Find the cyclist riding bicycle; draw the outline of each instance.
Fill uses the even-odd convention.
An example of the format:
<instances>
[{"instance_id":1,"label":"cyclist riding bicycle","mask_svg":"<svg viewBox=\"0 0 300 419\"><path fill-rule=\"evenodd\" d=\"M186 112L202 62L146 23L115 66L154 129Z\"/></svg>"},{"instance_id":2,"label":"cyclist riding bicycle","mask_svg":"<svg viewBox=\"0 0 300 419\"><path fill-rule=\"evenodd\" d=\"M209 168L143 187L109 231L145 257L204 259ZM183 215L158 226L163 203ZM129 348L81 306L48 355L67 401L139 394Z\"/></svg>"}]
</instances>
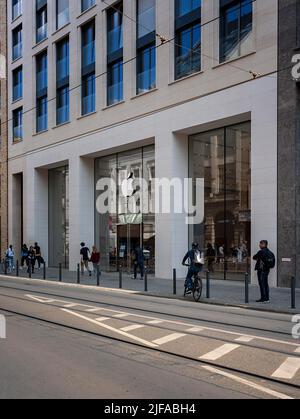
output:
<instances>
[{"instance_id":1,"label":"cyclist riding bicycle","mask_svg":"<svg viewBox=\"0 0 300 419\"><path fill-rule=\"evenodd\" d=\"M201 272L203 268L204 262L202 258L202 253L200 249L200 247L198 243L193 243L192 245L192 249L188 251L183 260L182 264L183 266L187 266L185 261L189 260L189 270L187 275L186 280L185 286L187 287L187 293L191 293L193 290L193 277Z\"/></svg>"}]
</instances>

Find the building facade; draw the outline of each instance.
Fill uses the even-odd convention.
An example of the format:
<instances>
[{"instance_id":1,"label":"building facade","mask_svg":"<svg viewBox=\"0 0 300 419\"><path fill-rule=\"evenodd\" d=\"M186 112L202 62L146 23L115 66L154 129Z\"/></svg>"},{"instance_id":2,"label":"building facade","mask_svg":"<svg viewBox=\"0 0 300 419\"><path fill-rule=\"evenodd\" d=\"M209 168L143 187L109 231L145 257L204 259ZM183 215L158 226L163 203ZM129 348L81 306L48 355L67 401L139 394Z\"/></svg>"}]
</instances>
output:
<instances>
[{"instance_id":1,"label":"building facade","mask_svg":"<svg viewBox=\"0 0 300 419\"><path fill-rule=\"evenodd\" d=\"M0 247L1 257L3 256L8 246L8 192L7 175L8 165L7 161L8 157L8 149L7 136L8 132L7 117L7 75L6 66L7 44L7 8L6 1L0 0L0 188Z\"/></svg>"},{"instance_id":2,"label":"building facade","mask_svg":"<svg viewBox=\"0 0 300 419\"><path fill-rule=\"evenodd\" d=\"M175 267L181 277L186 274L181 262L191 242L196 240L216 256L215 273L221 279L242 279L249 266L255 281L251 257L261 239L268 239L276 254L278 245L278 148L277 144L278 92L278 3L274 0L199 0L183 1L179 0L69 1L29 1L9 0L8 5L8 43L11 54L8 59L9 170L9 237L17 250L23 241L29 244L39 241L48 264L55 267L60 262L72 270L77 267L80 243L96 244L102 255L104 269L116 270L120 262L130 270L132 249L138 245L143 246L149 257L149 265L158 278L170 278ZM193 224L186 221L187 215L172 205L167 213L153 210L159 198L154 179L166 179L175 183L189 179L204 179L204 218ZM146 179L147 188L143 190L149 209L141 212L140 201L123 186L140 178ZM102 181L108 177L117 186L108 212L100 213L99 203L105 191ZM281 283L276 268L270 277L273 287ZM190 198L195 192L195 187L189 190Z\"/></svg>"}]
</instances>

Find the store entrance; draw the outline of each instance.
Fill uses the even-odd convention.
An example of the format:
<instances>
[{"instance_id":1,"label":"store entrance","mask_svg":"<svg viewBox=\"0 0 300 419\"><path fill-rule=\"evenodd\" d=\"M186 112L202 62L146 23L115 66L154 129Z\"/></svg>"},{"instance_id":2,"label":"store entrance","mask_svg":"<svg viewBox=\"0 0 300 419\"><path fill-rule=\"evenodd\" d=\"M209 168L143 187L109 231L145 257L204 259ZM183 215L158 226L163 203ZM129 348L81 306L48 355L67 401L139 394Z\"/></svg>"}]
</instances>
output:
<instances>
[{"instance_id":1,"label":"store entrance","mask_svg":"<svg viewBox=\"0 0 300 419\"><path fill-rule=\"evenodd\" d=\"M136 247L142 247L142 224L128 224L126 225L118 225L117 228L118 254L119 252L119 262L125 270L129 273L133 270L133 260L132 253Z\"/></svg>"}]
</instances>

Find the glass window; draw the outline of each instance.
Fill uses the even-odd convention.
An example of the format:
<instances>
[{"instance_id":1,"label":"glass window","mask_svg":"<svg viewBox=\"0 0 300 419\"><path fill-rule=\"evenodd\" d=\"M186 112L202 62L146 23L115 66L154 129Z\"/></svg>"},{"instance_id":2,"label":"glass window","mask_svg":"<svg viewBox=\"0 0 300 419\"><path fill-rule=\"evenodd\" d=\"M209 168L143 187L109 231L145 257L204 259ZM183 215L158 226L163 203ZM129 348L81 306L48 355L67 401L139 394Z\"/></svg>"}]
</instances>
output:
<instances>
[{"instance_id":1,"label":"glass window","mask_svg":"<svg viewBox=\"0 0 300 419\"><path fill-rule=\"evenodd\" d=\"M84 12L84 11L89 9L90 8L95 4L95 0L81 0L81 11Z\"/></svg>"},{"instance_id":2,"label":"glass window","mask_svg":"<svg viewBox=\"0 0 300 419\"><path fill-rule=\"evenodd\" d=\"M82 82L82 115L86 115L95 111L95 91L96 87L95 78L95 74L91 74L83 77Z\"/></svg>"},{"instance_id":3,"label":"glass window","mask_svg":"<svg viewBox=\"0 0 300 419\"><path fill-rule=\"evenodd\" d=\"M139 39L146 35L156 30L156 0L138 0L137 4L138 10L138 18L137 33Z\"/></svg>"},{"instance_id":4,"label":"glass window","mask_svg":"<svg viewBox=\"0 0 300 419\"><path fill-rule=\"evenodd\" d=\"M20 108L13 111L13 142L22 141L23 137L23 108Z\"/></svg>"},{"instance_id":5,"label":"glass window","mask_svg":"<svg viewBox=\"0 0 300 419\"><path fill-rule=\"evenodd\" d=\"M69 23L69 0L56 0L57 20L57 29L58 29L64 26L68 23Z\"/></svg>"},{"instance_id":6,"label":"glass window","mask_svg":"<svg viewBox=\"0 0 300 419\"><path fill-rule=\"evenodd\" d=\"M59 125L69 121L69 40L68 38L61 41L57 44L57 101L57 125Z\"/></svg>"},{"instance_id":7,"label":"glass window","mask_svg":"<svg viewBox=\"0 0 300 419\"><path fill-rule=\"evenodd\" d=\"M251 237L251 123L246 123L190 137L190 177L194 179L204 179L205 184L204 201L205 218L202 224L190 226L190 241L197 241L206 252L208 268L214 278L219 279L238 279L242 280L249 267L250 261Z\"/></svg>"},{"instance_id":8,"label":"glass window","mask_svg":"<svg viewBox=\"0 0 300 419\"><path fill-rule=\"evenodd\" d=\"M224 62L230 59L237 58L244 53L243 49L245 48L249 37L252 32L253 24L253 4L249 0L231 1L227 1L221 0L220 5L220 62Z\"/></svg>"},{"instance_id":9,"label":"glass window","mask_svg":"<svg viewBox=\"0 0 300 419\"><path fill-rule=\"evenodd\" d=\"M44 5L36 11L36 42L38 43L45 39L47 36L47 3ZM37 6L38 8L38 4L37 2Z\"/></svg>"},{"instance_id":10,"label":"glass window","mask_svg":"<svg viewBox=\"0 0 300 419\"><path fill-rule=\"evenodd\" d=\"M156 50L155 46L150 46L150 47L143 49L138 53L137 62L137 93L140 94L155 88L156 84Z\"/></svg>"},{"instance_id":11,"label":"glass window","mask_svg":"<svg viewBox=\"0 0 300 419\"><path fill-rule=\"evenodd\" d=\"M176 18L175 25L176 29L175 34L175 79L179 79L200 71L201 69L201 0L176 0Z\"/></svg>"},{"instance_id":12,"label":"glass window","mask_svg":"<svg viewBox=\"0 0 300 419\"><path fill-rule=\"evenodd\" d=\"M47 93L48 85L47 57L47 52L44 52L36 57L36 87L37 101L36 120L37 118L36 125L36 131L40 132L44 131L48 129L48 91Z\"/></svg>"},{"instance_id":13,"label":"glass window","mask_svg":"<svg viewBox=\"0 0 300 419\"><path fill-rule=\"evenodd\" d=\"M23 94L23 74L22 67L20 67L13 71L13 101L16 101L22 98Z\"/></svg>"},{"instance_id":14,"label":"glass window","mask_svg":"<svg viewBox=\"0 0 300 419\"><path fill-rule=\"evenodd\" d=\"M108 11L108 55L123 48L123 5L119 4L114 7L115 8Z\"/></svg>"},{"instance_id":15,"label":"glass window","mask_svg":"<svg viewBox=\"0 0 300 419\"><path fill-rule=\"evenodd\" d=\"M22 0L12 0L12 20L14 20L22 14Z\"/></svg>"},{"instance_id":16,"label":"glass window","mask_svg":"<svg viewBox=\"0 0 300 419\"><path fill-rule=\"evenodd\" d=\"M109 66L108 71L108 105L112 105L117 103L123 100L123 63L124 62L120 61Z\"/></svg>"},{"instance_id":17,"label":"glass window","mask_svg":"<svg viewBox=\"0 0 300 419\"><path fill-rule=\"evenodd\" d=\"M36 69L37 73L36 78L36 86L37 92L47 89L48 85L47 63L47 53L45 52L37 56L36 61Z\"/></svg>"},{"instance_id":18,"label":"glass window","mask_svg":"<svg viewBox=\"0 0 300 419\"><path fill-rule=\"evenodd\" d=\"M37 99L37 127L36 129L37 133L47 130L48 126L48 109L47 96L45 96Z\"/></svg>"},{"instance_id":19,"label":"glass window","mask_svg":"<svg viewBox=\"0 0 300 419\"><path fill-rule=\"evenodd\" d=\"M13 45L12 52L12 59L15 60L16 60L22 57L22 24L12 31L12 41Z\"/></svg>"},{"instance_id":20,"label":"glass window","mask_svg":"<svg viewBox=\"0 0 300 419\"><path fill-rule=\"evenodd\" d=\"M95 22L93 21L82 27L82 67L86 67L95 64Z\"/></svg>"}]
</instances>

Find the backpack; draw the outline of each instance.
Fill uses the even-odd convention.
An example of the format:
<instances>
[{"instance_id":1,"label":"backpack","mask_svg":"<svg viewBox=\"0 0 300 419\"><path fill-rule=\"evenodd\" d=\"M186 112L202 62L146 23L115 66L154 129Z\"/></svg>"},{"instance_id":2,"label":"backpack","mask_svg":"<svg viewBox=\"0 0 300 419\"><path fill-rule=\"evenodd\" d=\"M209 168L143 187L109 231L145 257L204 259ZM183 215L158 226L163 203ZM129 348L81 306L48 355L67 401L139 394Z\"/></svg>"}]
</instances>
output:
<instances>
[{"instance_id":1,"label":"backpack","mask_svg":"<svg viewBox=\"0 0 300 419\"><path fill-rule=\"evenodd\" d=\"M203 256L199 250L195 250L194 253L194 258L193 263L197 265L204 265L205 263L204 257Z\"/></svg>"},{"instance_id":2,"label":"backpack","mask_svg":"<svg viewBox=\"0 0 300 419\"><path fill-rule=\"evenodd\" d=\"M264 264L266 268L271 269L275 268L276 264L276 259L274 254L268 249L267 250L267 254L264 260Z\"/></svg>"}]
</instances>

